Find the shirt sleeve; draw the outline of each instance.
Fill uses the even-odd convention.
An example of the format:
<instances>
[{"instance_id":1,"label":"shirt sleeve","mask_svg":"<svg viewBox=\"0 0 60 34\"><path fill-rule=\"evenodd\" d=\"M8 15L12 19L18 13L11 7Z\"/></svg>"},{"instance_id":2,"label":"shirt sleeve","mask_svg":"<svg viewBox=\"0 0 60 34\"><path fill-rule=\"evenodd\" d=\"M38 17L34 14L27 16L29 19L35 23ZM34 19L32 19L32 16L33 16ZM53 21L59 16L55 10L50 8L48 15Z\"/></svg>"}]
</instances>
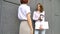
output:
<instances>
[{"instance_id":1,"label":"shirt sleeve","mask_svg":"<svg viewBox=\"0 0 60 34\"><path fill-rule=\"evenodd\" d=\"M36 12L34 10L33 16L33 20L38 20L36 16Z\"/></svg>"},{"instance_id":2,"label":"shirt sleeve","mask_svg":"<svg viewBox=\"0 0 60 34\"><path fill-rule=\"evenodd\" d=\"M18 8L18 19L20 19L20 5Z\"/></svg>"},{"instance_id":3,"label":"shirt sleeve","mask_svg":"<svg viewBox=\"0 0 60 34\"><path fill-rule=\"evenodd\" d=\"M43 11L43 14L45 18L45 11Z\"/></svg>"},{"instance_id":4,"label":"shirt sleeve","mask_svg":"<svg viewBox=\"0 0 60 34\"><path fill-rule=\"evenodd\" d=\"M33 14L33 20L35 20L35 11Z\"/></svg>"},{"instance_id":5,"label":"shirt sleeve","mask_svg":"<svg viewBox=\"0 0 60 34\"><path fill-rule=\"evenodd\" d=\"M21 12L21 7L19 5L18 10L18 19L22 19L23 16ZM22 16L21 17L21 15L22 15Z\"/></svg>"},{"instance_id":6,"label":"shirt sleeve","mask_svg":"<svg viewBox=\"0 0 60 34\"><path fill-rule=\"evenodd\" d=\"M31 12L29 5L26 9L26 14L31 13Z\"/></svg>"},{"instance_id":7,"label":"shirt sleeve","mask_svg":"<svg viewBox=\"0 0 60 34\"><path fill-rule=\"evenodd\" d=\"M45 11L43 11L43 15L44 15L43 21L45 21Z\"/></svg>"}]
</instances>

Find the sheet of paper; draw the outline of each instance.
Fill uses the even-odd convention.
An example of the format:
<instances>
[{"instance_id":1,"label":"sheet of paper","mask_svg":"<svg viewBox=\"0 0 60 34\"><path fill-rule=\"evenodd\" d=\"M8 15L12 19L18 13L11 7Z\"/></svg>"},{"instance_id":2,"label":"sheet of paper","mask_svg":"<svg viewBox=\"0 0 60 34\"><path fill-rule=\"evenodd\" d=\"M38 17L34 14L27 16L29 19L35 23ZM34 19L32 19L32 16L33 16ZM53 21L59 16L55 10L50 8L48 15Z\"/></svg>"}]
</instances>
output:
<instances>
[{"instance_id":1,"label":"sheet of paper","mask_svg":"<svg viewBox=\"0 0 60 34\"><path fill-rule=\"evenodd\" d=\"M35 25L35 29L39 29L40 25L42 25L42 28L45 29L49 29L48 21L44 21L40 22L41 21L36 21Z\"/></svg>"}]
</instances>

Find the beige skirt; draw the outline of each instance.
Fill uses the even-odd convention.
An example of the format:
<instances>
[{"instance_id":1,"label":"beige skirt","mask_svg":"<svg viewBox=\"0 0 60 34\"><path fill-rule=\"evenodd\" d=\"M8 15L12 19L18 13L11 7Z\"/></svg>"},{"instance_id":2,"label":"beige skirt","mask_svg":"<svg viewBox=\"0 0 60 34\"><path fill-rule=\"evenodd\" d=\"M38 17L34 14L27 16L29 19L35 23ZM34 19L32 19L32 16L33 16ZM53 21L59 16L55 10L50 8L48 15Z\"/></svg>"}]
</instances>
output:
<instances>
[{"instance_id":1,"label":"beige skirt","mask_svg":"<svg viewBox=\"0 0 60 34\"><path fill-rule=\"evenodd\" d=\"M19 34L30 34L30 28L27 21L21 21L20 27L19 30Z\"/></svg>"}]
</instances>

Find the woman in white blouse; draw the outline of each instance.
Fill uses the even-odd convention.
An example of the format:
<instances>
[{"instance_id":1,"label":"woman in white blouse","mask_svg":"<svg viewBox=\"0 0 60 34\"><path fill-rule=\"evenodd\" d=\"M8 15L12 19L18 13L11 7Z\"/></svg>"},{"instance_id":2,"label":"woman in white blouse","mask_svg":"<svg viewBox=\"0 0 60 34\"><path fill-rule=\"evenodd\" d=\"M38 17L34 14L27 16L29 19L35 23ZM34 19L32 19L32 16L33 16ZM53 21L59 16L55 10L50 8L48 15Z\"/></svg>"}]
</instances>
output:
<instances>
[{"instance_id":1,"label":"woman in white blouse","mask_svg":"<svg viewBox=\"0 0 60 34\"><path fill-rule=\"evenodd\" d=\"M43 10L43 6L39 3L38 2L36 11L34 11L33 15L33 19L35 22L38 21L45 21L45 11ZM45 34L45 32L46 30L42 28L42 26L41 24L38 30L35 26L35 34Z\"/></svg>"},{"instance_id":2,"label":"woman in white blouse","mask_svg":"<svg viewBox=\"0 0 60 34\"><path fill-rule=\"evenodd\" d=\"M19 30L19 34L33 34L33 30L32 23L30 15L31 13L30 8L31 7L27 5L27 4L29 0L20 0L21 4L18 9L18 19L22 21L21 22Z\"/></svg>"}]
</instances>

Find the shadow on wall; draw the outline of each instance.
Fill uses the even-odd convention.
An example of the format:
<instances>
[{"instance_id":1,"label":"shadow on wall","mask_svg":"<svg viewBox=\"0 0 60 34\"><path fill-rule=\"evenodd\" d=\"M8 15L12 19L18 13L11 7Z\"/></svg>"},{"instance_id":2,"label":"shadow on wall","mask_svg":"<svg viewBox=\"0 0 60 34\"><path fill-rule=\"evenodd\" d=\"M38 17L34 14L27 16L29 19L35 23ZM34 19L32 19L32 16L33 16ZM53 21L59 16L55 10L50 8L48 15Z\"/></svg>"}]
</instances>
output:
<instances>
[{"instance_id":1,"label":"shadow on wall","mask_svg":"<svg viewBox=\"0 0 60 34\"><path fill-rule=\"evenodd\" d=\"M18 3L7 0L2 0L9 3L11 3L17 5L21 5Z\"/></svg>"}]
</instances>

